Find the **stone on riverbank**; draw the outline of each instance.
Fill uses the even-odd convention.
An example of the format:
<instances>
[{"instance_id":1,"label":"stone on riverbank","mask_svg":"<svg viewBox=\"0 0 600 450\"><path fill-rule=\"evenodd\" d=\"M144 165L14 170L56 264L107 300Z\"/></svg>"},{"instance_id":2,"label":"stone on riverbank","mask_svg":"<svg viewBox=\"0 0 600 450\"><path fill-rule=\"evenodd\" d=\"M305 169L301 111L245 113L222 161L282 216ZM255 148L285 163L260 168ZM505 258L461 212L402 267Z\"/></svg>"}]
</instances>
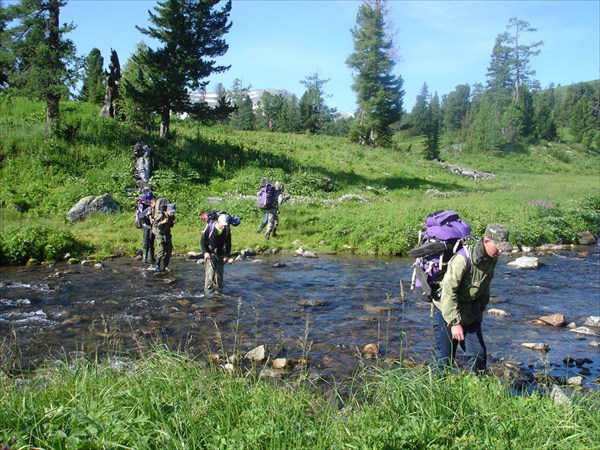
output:
<instances>
[{"instance_id":1,"label":"stone on riverbank","mask_svg":"<svg viewBox=\"0 0 600 450\"><path fill-rule=\"evenodd\" d=\"M487 311L489 315L492 315L500 317L510 317L513 315L508 312L500 309L498 309L492 308Z\"/></svg>"},{"instance_id":2,"label":"stone on riverbank","mask_svg":"<svg viewBox=\"0 0 600 450\"><path fill-rule=\"evenodd\" d=\"M566 320L564 315L562 314L551 314L553 315L543 316L538 319L546 324L557 327L564 327L566 324Z\"/></svg>"},{"instance_id":3,"label":"stone on riverbank","mask_svg":"<svg viewBox=\"0 0 600 450\"><path fill-rule=\"evenodd\" d=\"M535 351L546 352L547 352L551 349L550 348L548 344L540 343L522 343L521 346Z\"/></svg>"}]
</instances>

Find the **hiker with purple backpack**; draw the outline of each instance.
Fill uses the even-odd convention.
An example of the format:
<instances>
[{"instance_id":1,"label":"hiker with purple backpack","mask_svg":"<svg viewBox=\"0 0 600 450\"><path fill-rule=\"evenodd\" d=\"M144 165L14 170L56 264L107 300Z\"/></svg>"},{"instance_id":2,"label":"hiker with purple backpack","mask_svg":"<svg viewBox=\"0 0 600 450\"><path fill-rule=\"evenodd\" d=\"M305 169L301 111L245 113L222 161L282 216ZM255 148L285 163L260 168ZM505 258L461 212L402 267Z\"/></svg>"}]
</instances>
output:
<instances>
[{"instance_id":1,"label":"hiker with purple backpack","mask_svg":"<svg viewBox=\"0 0 600 450\"><path fill-rule=\"evenodd\" d=\"M498 257L501 252L511 250L508 241L509 232L503 225L492 223L487 226L483 237L472 243L467 242L463 252L457 252L450 259L440 285L439 295L433 297L434 310L433 315L433 327L436 353L434 357L437 370L451 367L459 346L468 359L468 367L472 372L481 373L486 371L487 352L482 330L483 314L490 300L490 287Z\"/></svg>"}]
</instances>

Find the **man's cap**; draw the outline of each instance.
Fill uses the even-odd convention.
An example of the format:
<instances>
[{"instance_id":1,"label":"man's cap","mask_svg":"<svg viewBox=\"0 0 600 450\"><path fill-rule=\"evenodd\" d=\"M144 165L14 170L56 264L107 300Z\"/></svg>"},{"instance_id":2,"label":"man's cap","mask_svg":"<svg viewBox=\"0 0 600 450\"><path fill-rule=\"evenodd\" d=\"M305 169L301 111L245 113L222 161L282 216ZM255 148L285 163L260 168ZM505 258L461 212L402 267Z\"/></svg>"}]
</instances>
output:
<instances>
[{"instance_id":1,"label":"man's cap","mask_svg":"<svg viewBox=\"0 0 600 450\"><path fill-rule=\"evenodd\" d=\"M484 236L494 243L500 251L510 251L512 247L508 240L509 236L509 233L506 227L500 224L492 223L487 226L485 231Z\"/></svg>"},{"instance_id":2,"label":"man's cap","mask_svg":"<svg viewBox=\"0 0 600 450\"><path fill-rule=\"evenodd\" d=\"M218 216L218 223L219 223L224 226L228 226L229 224L229 220L227 215L226 214L222 214Z\"/></svg>"},{"instance_id":3,"label":"man's cap","mask_svg":"<svg viewBox=\"0 0 600 450\"><path fill-rule=\"evenodd\" d=\"M176 208L174 204L168 204L167 206L167 210L170 211L176 211Z\"/></svg>"}]
</instances>

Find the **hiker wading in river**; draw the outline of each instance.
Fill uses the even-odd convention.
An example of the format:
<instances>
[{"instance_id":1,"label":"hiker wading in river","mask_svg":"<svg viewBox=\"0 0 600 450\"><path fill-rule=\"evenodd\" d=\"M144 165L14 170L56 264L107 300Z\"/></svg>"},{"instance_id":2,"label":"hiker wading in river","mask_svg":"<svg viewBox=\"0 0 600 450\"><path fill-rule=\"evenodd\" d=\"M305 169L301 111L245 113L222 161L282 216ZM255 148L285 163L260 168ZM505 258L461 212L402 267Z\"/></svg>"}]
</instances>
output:
<instances>
[{"instance_id":1,"label":"hiker wading in river","mask_svg":"<svg viewBox=\"0 0 600 450\"><path fill-rule=\"evenodd\" d=\"M222 293L223 285L224 266L228 262L231 249L231 235L229 223L229 217L225 214L221 214L216 221L207 224L200 238L201 250L204 256L205 274L205 281L204 292L206 296L210 296Z\"/></svg>"},{"instance_id":2,"label":"hiker wading in river","mask_svg":"<svg viewBox=\"0 0 600 450\"><path fill-rule=\"evenodd\" d=\"M467 248L467 257L457 253L449 261L447 270L440 284L440 299L432 299L435 306L433 324L435 343L435 362L437 369L442 370L452 365L459 346L468 359L469 369L477 373L485 372L487 354L481 326L484 311L490 301L490 286L499 253L510 250L508 239L508 230L501 224L488 224L483 237Z\"/></svg>"}]
</instances>

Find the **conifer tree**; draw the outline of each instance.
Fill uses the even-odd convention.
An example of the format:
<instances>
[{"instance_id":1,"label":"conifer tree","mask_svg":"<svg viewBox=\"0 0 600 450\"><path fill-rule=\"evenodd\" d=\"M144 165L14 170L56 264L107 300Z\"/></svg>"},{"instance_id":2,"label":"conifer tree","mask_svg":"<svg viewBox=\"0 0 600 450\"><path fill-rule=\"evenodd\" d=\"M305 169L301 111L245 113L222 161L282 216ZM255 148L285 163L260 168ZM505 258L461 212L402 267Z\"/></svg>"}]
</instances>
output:
<instances>
[{"instance_id":1,"label":"conifer tree","mask_svg":"<svg viewBox=\"0 0 600 450\"><path fill-rule=\"evenodd\" d=\"M248 93L250 92L251 86L244 87L240 79L236 78L233 83L232 90L230 94L232 103L235 109L230 118L230 125L233 129L238 130L250 131L255 129L256 119L254 111L254 105Z\"/></svg>"},{"instance_id":2,"label":"conifer tree","mask_svg":"<svg viewBox=\"0 0 600 450\"><path fill-rule=\"evenodd\" d=\"M2 0L0 0L0 91L8 82L8 76L11 65L11 60L9 52L8 39L9 37L6 31L9 20L8 10L3 5Z\"/></svg>"},{"instance_id":3,"label":"conifer tree","mask_svg":"<svg viewBox=\"0 0 600 450\"><path fill-rule=\"evenodd\" d=\"M329 108L326 104L325 97L327 96L324 91L323 86L331 79L321 79L320 74L317 72L304 78L299 82L305 86L306 90L300 99L299 107L300 107L301 126L303 130L313 134L321 132L326 125L333 122L333 116L335 109Z\"/></svg>"},{"instance_id":4,"label":"conifer tree","mask_svg":"<svg viewBox=\"0 0 600 450\"><path fill-rule=\"evenodd\" d=\"M72 24L59 25L60 8L66 5L66 0L21 0L18 4L12 5L8 11L9 17L15 21L15 26L6 31L8 39L3 41L9 48L13 63L8 74L9 90L15 94L37 99L43 99L46 103L46 132L51 133L60 127L60 117L59 100L69 97L69 86L75 82L78 59L75 54L76 50L72 41L64 36L75 28Z\"/></svg>"},{"instance_id":5,"label":"conifer tree","mask_svg":"<svg viewBox=\"0 0 600 450\"><path fill-rule=\"evenodd\" d=\"M222 7L218 9L219 0L166 0L158 2L153 12L149 12L151 26L147 28L137 27L140 32L160 43L157 49L147 48L143 51L138 51L133 55L139 66L143 66L147 74L146 82L141 85L132 84L130 79L124 79L127 94L146 111L158 113L161 118L160 137L167 137L169 133L170 119L170 112L183 113L192 110L189 94L192 90L202 90L209 82L204 80L212 74L226 71L230 67L216 65L214 58L224 55L229 48L223 37L230 29L229 15L231 10L231 0L225 1Z\"/></svg>"},{"instance_id":6,"label":"conifer tree","mask_svg":"<svg viewBox=\"0 0 600 450\"><path fill-rule=\"evenodd\" d=\"M384 0L365 0L360 4L356 19L356 24L351 31L354 44L354 52L345 60L348 67L354 71L352 87L357 96L358 112L350 133L351 140L365 144L385 146L390 143L392 132L392 125L400 120L402 112L402 101L404 93L402 89L403 81L401 77L393 75L395 63L392 55L394 48L392 37L386 33L386 17L387 13Z\"/></svg>"},{"instance_id":7,"label":"conifer tree","mask_svg":"<svg viewBox=\"0 0 600 450\"><path fill-rule=\"evenodd\" d=\"M440 157L440 146L441 124L441 115L439 98L436 92L430 101L427 110L427 118L425 130L426 141L425 144L425 159L430 160L438 160Z\"/></svg>"},{"instance_id":8,"label":"conifer tree","mask_svg":"<svg viewBox=\"0 0 600 450\"><path fill-rule=\"evenodd\" d=\"M416 100L410 115L411 133L416 136L419 135L425 135L428 131L430 124L430 95L428 91L428 87L426 83L424 83L419 94L417 95Z\"/></svg>"},{"instance_id":9,"label":"conifer tree","mask_svg":"<svg viewBox=\"0 0 600 450\"><path fill-rule=\"evenodd\" d=\"M104 77L104 60L99 49L95 48L90 51L87 57L85 63L82 87L79 96L79 100L95 104L102 104L105 92Z\"/></svg>"},{"instance_id":10,"label":"conifer tree","mask_svg":"<svg viewBox=\"0 0 600 450\"><path fill-rule=\"evenodd\" d=\"M454 90L447 95L444 100L442 109L443 121L446 130L451 133L456 133L462 130L465 125L465 121L470 105L470 96L471 90L469 85L465 84L463 85L457 85Z\"/></svg>"}]
</instances>

